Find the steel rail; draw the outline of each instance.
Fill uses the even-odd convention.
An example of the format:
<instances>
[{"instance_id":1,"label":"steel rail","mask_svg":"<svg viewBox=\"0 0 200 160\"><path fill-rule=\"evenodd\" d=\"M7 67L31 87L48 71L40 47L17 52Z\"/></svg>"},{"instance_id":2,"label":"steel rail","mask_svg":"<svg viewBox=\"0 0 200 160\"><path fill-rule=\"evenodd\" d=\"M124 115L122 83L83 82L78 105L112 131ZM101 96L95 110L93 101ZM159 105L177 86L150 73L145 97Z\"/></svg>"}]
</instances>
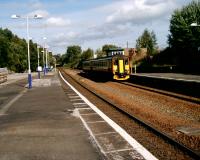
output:
<instances>
[{"instance_id":1,"label":"steel rail","mask_svg":"<svg viewBox=\"0 0 200 160\"><path fill-rule=\"evenodd\" d=\"M114 108L116 109L121 113L122 113L131 119L137 122L142 125L150 131L154 133L158 136L162 137L164 140L168 142L172 145L176 147L185 152L193 158L198 159L200 159L200 153L193 150L184 145L177 141L173 138L161 131L157 129L150 124L146 122L145 122L136 116L131 114L124 110L119 106L115 104L111 101L109 100L105 97L101 95L100 95L88 87L87 87L78 81L70 75L66 73L63 69L61 69L61 73L64 74L69 77L79 85L88 91L93 94L100 99L106 103L110 105Z\"/></svg>"},{"instance_id":2,"label":"steel rail","mask_svg":"<svg viewBox=\"0 0 200 160\"><path fill-rule=\"evenodd\" d=\"M145 87L141 85L130 83L132 82L123 82L119 81L121 82L117 82L124 85L128 85L129 86L134 87L148 91L152 92L157 93L171 97L177 98L181 100L185 100L186 101L195 103L200 104L200 99L198 98L196 98L192 97L179 94L163 90L161 90L149 87Z\"/></svg>"}]
</instances>

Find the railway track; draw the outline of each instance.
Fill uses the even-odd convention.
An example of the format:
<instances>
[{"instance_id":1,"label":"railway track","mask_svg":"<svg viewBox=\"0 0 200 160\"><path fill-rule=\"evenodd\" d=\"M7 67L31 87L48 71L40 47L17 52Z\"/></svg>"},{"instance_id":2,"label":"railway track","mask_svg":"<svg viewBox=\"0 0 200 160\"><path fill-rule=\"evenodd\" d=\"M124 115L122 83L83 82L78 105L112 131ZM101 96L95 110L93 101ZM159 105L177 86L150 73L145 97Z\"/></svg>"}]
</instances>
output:
<instances>
[{"instance_id":1,"label":"railway track","mask_svg":"<svg viewBox=\"0 0 200 160\"><path fill-rule=\"evenodd\" d=\"M68 74L62 69L61 68L61 73L63 74L65 78L70 79L70 81L76 81L71 83L76 83L76 85L78 85L82 87L86 90L91 93L97 97L102 101L110 106L124 116L126 116L129 120L130 121L135 123L135 122L140 126L144 127L147 131L152 133L157 137L161 139L166 143L176 150L177 153L175 154L184 154L184 157L188 159L200 159L200 153L196 152L196 151L191 149L184 145L179 142L172 137L161 131L156 128L150 124L146 122L140 118L132 114L131 114L125 110L124 110L118 105L114 103L109 99L103 95L101 95L79 81L72 76ZM158 157L161 159L165 157L163 157L158 155ZM169 151L167 152L172 152L170 151ZM174 159L176 159L175 157Z\"/></svg>"},{"instance_id":2,"label":"railway track","mask_svg":"<svg viewBox=\"0 0 200 160\"><path fill-rule=\"evenodd\" d=\"M193 97L180 94L170 92L166 91L153 88L147 87L140 85L134 84L130 82L117 82L119 83L133 87L134 87L145 90L153 92L160 94L161 94L172 97L187 101L195 103L200 104L200 99L198 98Z\"/></svg>"}]
</instances>

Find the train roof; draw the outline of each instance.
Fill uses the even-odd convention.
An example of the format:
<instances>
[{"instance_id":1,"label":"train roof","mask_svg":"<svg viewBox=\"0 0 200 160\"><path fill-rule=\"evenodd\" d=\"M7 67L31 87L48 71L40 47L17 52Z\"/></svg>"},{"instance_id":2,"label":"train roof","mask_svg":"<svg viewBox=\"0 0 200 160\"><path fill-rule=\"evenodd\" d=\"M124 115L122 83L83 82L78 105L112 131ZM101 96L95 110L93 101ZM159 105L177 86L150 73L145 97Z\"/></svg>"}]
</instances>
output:
<instances>
[{"instance_id":1,"label":"train roof","mask_svg":"<svg viewBox=\"0 0 200 160\"><path fill-rule=\"evenodd\" d=\"M122 48L110 48L106 50L106 52L117 51L124 51L124 49Z\"/></svg>"},{"instance_id":2,"label":"train roof","mask_svg":"<svg viewBox=\"0 0 200 160\"><path fill-rule=\"evenodd\" d=\"M108 59L112 59L114 57L120 57L118 56L123 57L128 57L124 55L115 55L113 56L109 56L103 57L92 59L86 60L82 62L84 62L95 61Z\"/></svg>"}]
</instances>

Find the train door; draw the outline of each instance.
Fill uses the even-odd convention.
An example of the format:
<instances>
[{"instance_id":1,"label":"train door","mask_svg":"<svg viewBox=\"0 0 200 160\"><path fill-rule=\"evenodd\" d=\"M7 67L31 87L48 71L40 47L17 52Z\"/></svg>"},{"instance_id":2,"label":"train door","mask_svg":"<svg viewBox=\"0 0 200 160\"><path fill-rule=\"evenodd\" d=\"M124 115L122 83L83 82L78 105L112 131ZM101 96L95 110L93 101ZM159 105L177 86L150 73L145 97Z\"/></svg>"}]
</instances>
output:
<instances>
[{"instance_id":1,"label":"train door","mask_svg":"<svg viewBox=\"0 0 200 160\"><path fill-rule=\"evenodd\" d=\"M123 74L124 72L124 60L122 59L118 59L118 70L119 74Z\"/></svg>"},{"instance_id":2,"label":"train door","mask_svg":"<svg viewBox=\"0 0 200 160\"><path fill-rule=\"evenodd\" d=\"M124 59L123 58L115 57L113 60L113 73L114 75L118 75L119 77L119 75L123 75L125 70Z\"/></svg>"},{"instance_id":3,"label":"train door","mask_svg":"<svg viewBox=\"0 0 200 160\"><path fill-rule=\"evenodd\" d=\"M125 80L129 78L129 61L127 57L117 57L113 58L113 78L117 80Z\"/></svg>"}]
</instances>

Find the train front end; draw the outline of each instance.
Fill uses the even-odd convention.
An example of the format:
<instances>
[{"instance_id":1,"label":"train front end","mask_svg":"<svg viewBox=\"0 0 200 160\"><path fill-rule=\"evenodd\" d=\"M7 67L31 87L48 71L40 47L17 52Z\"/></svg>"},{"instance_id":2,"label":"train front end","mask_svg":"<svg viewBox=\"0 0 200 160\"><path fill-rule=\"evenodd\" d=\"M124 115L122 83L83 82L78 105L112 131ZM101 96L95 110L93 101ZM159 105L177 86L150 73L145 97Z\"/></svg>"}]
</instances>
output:
<instances>
[{"instance_id":1,"label":"train front end","mask_svg":"<svg viewBox=\"0 0 200 160\"><path fill-rule=\"evenodd\" d=\"M125 56L121 55L122 56L114 56L112 62L112 64L113 68L112 66L113 74L113 79L118 80L126 80L130 78L130 69L129 58Z\"/></svg>"}]
</instances>

